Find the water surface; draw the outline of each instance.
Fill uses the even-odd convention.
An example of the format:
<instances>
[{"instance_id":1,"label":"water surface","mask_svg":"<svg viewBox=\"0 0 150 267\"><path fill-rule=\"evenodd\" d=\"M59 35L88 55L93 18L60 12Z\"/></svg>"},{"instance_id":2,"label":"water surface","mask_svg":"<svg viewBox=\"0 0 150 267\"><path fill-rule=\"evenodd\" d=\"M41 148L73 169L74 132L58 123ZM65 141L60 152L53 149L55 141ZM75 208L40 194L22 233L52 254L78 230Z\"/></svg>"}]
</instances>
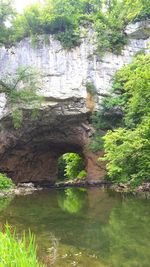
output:
<instances>
[{"instance_id":1,"label":"water surface","mask_svg":"<svg viewBox=\"0 0 150 267\"><path fill-rule=\"evenodd\" d=\"M46 190L25 196L17 196L14 198L4 199L0 199L0 227L2 228L6 221L20 233L24 230L28 231L29 227L35 235L38 247L38 256L47 266L60 267L69 267L73 266L84 267L150 267L150 220L149 207L150 201L136 197L123 195L102 189L97 188L87 189L68 188L64 190Z\"/></svg>"}]
</instances>

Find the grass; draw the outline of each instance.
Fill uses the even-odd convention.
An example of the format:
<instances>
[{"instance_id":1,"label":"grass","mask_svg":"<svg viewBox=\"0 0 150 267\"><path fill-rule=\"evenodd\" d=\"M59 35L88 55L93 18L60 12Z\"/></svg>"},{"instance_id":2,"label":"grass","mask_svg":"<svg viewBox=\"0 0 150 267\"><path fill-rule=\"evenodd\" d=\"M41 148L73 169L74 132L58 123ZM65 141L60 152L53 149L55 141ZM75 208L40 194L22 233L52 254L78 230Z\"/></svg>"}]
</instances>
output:
<instances>
[{"instance_id":1,"label":"grass","mask_svg":"<svg viewBox=\"0 0 150 267\"><path fill-rule=\"evenodd\" d=\"M29 230L29 236L26 236L24 232L21 238L17 238L16 232L15 231L12 233L9 226L7 224L5 227L5 232L0 232L0 267L44 267L46 266L38 262L36 251L35 239Z\"/></svg>"}]
</instances>

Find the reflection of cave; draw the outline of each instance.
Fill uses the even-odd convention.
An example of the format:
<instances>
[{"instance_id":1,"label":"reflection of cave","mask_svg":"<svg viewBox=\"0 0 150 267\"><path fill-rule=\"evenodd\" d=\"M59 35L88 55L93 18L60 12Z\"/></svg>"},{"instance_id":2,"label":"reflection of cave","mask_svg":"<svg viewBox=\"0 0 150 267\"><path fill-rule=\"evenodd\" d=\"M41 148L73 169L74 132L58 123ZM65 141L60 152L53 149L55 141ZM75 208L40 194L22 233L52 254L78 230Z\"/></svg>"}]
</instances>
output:
<instances>
[{"instance_id":1,"label":"reflection of cave","mask_svg":"<svg viewBox=\"0 0 150 267\"><path fill-rule=\"evenodd\" d=\"M6 172L15 182L36 181L48 181L53 183L57 178L57 159L63 154L71 151L77 153L82 154L85 160L86 170L87 170L89 179L102 178L104 174L104 170L99 167L96 162L97 155L87 152L87 145L89 141L90 129L88 122L88 115L86 114L67 115L57 114L51 110L45 112L45 114L42 113L40 118L36 121L31 121L30 117L26 115L21 129L15 131L9 118L6 118L3 123L5 131L0 133L0 172Z\"/></svg>"}]
</instances>

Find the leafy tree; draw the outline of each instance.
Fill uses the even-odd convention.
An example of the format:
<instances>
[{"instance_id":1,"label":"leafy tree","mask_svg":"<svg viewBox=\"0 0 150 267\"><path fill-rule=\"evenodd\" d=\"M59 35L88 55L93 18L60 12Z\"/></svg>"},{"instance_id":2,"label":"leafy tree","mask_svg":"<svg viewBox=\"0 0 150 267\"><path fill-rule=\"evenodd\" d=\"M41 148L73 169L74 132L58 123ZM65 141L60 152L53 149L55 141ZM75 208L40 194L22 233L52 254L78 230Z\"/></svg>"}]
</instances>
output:
<instances>
[{"instance_id":1,"label":"leafy tree","mask_svg":"<svg viewBox=\"0 0 150 267\"><path fill-rule=\"evenodd\" d=\"M86 176L85 173L86 173L85 171L83 176L84 166L84 162L82 158L79 154L75 153L67 153L60 157L60 158L58 162L59 176L60 180L61 179L65 177L68 179L73 179L78 177L79 175L79 178L82 178Z\"/></svg>"},{"instance_id":2,"label":"leafy tree","mask_svg":"<svg viewBox=\"0 0 150 267\"><path fill-rule=\"evenodd\" d=\"M108 161L107 167L109 178L114 182L121 182L125 183L129 182L131 185L136 186L145 181L150 181L149 175L150 171L150 120L148 117L140 124L134 129L129 130L121 128L117 129L113 132L109 131L104 138L104 143L105 155L104 160Z\"/></svg>"},{"instance_id":3,"label":"leafy tree","mask_svg":"<svg viewBox=\"0 0 150 267\"><path fill-rule=\"evenodd\" d=\"M147 100L150 99L150 83L149 79L150 67L150 55L139 55L134 59L132 63L127 66L123 67L116 75L114 82L114 89L117 93L120 92L120 102L122 99L122 109L124 113L124 128L120 128L113 131L109 131L104 138L104 147L106 153L104 159L108 162L107 167L109 178L110 179L115 182L128 182L133 185L137 185L144 181L149 181L150 165L150 120L149 116L150 112L150 102Z\"/></svg>"},{"instance_id":4,"label":"leafy tree","mask_svg":"<svg viewBox=\"0 0 150 267\"><path fill-rule=\"evenodd\" d=\"M0 30L1 34L1 42L10 44L29 36L37 39L39 34L53 34L55 38L61 42L64 48L69 49L81 44L80 29L81 26L85 27L90 24L96 31L98 51L103 54L106 50L115 52L119 54L123 46L123 45L127 43L127 39L124 30L128 23L147 18L150 16L149 0L138 0L134 1L130 0L114 0L110 1L94 0L48 0L43 4L38 3L27 7L22 14L16 14L14 17L14 12L11 6L11 1L7 0L8 1L0 0L0 12L1 26ZM12 21L10 28L6 28L5 21ZM103 3L105 3L105 12L103 9Z\"/></svg>"},{"instance_id":5,"label":"leafy tree","mask_svg":"<svg viewBox=\"0 0 150 267\"><path fill-rule=\"evenodd\" d=\"M16 18L15 18L12 26L13 32L12 38L12 42L14 41L18 41L26 37L43 33L42 28L41 18L40 14L40 6L39 4L35 4L25 8L23 15L21 14L17 14Z\"/></svg>"},{"instance_id":6,"label":"leafy tree","mask_svg":"<svg viewBox=\"0 0 150 267\"><path fill-rule=\"evenodd\" d=\"M146 100L150 98L150 84L149 80L150 64L150 56L148 55L140 54L142 55L139 55L134 58L132 63L124 67L124 68L117 72L116 76L115 76L113 88L114 88L114 92L117 92L117 94L120 94L119 98L125 114L125 118L124 121L125 125L131 128L131 127L135 127L136 125L142 121L142 119L150 113L150 108L149 101Z\"/></svg>"},{"instance_id":7,"label":"leafy tree","mask_svg":"<svg viewBox=\"0 0 150 267\"><path fill-rule=\"evenodd\" d=\"M11 22L14 16L15 12L12 6L11 0L0 0L0 44L7 44L8 40L8 37L10 33L10 30L8 26L7 28L7 24Z\"/></svg>"},{"instance_id":8,"label":"leafy tree","mask_svg":"<svg viewBox=\"0 0 150 267\"><path fill-rule=\"evenodd\" d=\"M140 12L138 12L138 14L134 17L134 21L138 21L143 20L149 18L150 18L150 9L149 0L139 0L139 2L141 5ZM131 8L131 13L132 11L132 10ZM130 1L129 4L130 6ZM130 7L132 8L132 6Z\"/></svg>"},{"instance_id":9,"label":"leafy tree","mask_svg":"<svg viewBox=\"0 0 150 267\"><path fill-rule=\"evenodd\" d=\"M84 163L82 157L79 155L75 153L68 153L63 156L63 157L66 162L65 175L70 179L77 178L77 177L80 172L84 167Z\"/></svg>"},{"instance_id":10,"label":"leafy tree","mask_svg":"<svg viewBox=\"0 0 150 267\"><path fill-rule=\"evenodd\" d=\"M149 103L147 100L150 96L150 86L149 79L150 63L150 59L149 55L145 55L142 53L134 58L132 64L127 65L117 72L114 78L113 87L108 96L104 97L100 105L99 111L93 114L92 118L94 129L102 129L106 130L111 129L115 129L116 127L125 126L131 128L135 126L136 124L141 122L143 116L148 115L150 111Z\"/></svg>"}]
</instances>

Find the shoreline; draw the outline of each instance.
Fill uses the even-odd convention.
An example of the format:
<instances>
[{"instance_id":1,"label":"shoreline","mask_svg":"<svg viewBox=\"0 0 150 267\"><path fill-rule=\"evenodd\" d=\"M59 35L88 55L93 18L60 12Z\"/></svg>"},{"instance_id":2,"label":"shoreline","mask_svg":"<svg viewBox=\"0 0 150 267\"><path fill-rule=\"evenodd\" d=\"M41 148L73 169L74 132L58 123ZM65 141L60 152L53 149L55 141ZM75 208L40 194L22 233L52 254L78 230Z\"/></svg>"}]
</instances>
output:
<instances>
[{"instance_id":1,"label":"shoreline","mask_svg":"<svg viewBox=\"0 0 150 267\"><path fill-rule=\"evenodd\" d=\"M81 187L90 188L97 187L95 188L109 189L117 193L125 193L129 194L138 195L146 193L150 193L150 183L144 183L136 188L132 189L128 186L130 185L123 184L121 183L117 185L105 180L97 181L77 180L70 180L72 181L58 182L54 184L46 183L31 183L33 182L18 184L15 188L8 190L10 191L0 191L0 198L12 196L10 195L27 195L31 194L36 191L40 191L46 189L63 189L72 187L81 188Z\"/></svg>"}]
</instances>

